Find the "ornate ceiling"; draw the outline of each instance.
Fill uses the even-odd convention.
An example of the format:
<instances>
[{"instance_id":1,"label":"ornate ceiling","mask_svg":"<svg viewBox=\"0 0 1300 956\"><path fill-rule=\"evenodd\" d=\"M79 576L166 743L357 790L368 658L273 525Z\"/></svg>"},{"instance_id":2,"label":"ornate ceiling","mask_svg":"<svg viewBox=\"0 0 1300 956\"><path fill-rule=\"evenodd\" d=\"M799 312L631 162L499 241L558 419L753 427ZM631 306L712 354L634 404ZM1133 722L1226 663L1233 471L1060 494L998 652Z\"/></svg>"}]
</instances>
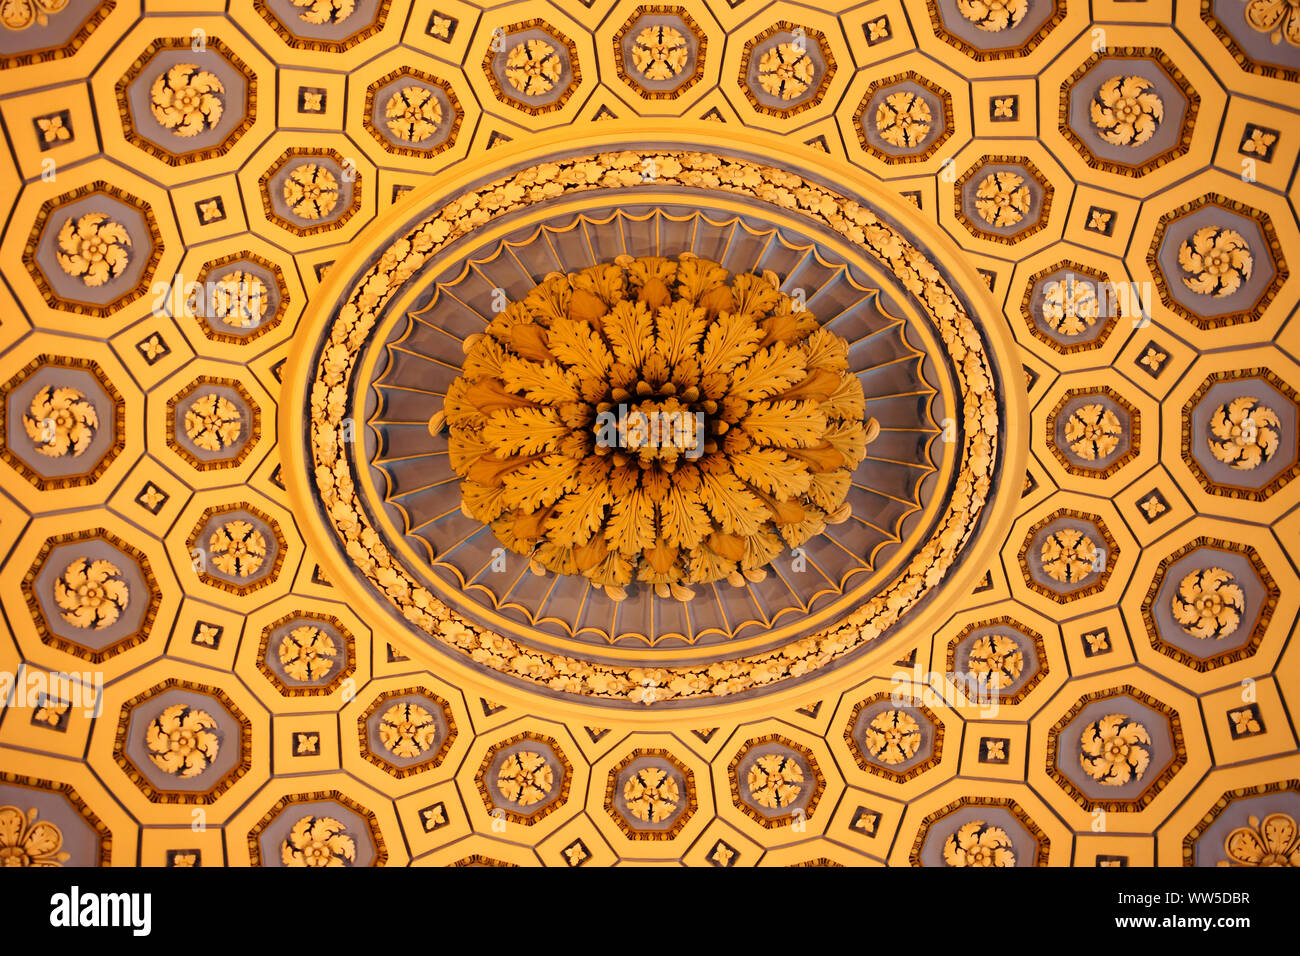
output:
<instances>
[{"instance_id":1,"label":"ornate ceiling","mask_svg":"<svg viewBox=\"0 0 1300 956\"><path fill-rule=\"evenodd\" d=\"M1300 759L1294 727L1300 472L1300 292L1284 254L1300 242L1293 202L1300 15L1286 0L956 0L764 5L745 0L515 2L483 7L447 0L231 0L219 3L11 0L0 6L0 202L7 210L0 248L0 599L0 859L26 865L224 865L1189 865L1299 863Z\"/></svg>"}]
</instances>

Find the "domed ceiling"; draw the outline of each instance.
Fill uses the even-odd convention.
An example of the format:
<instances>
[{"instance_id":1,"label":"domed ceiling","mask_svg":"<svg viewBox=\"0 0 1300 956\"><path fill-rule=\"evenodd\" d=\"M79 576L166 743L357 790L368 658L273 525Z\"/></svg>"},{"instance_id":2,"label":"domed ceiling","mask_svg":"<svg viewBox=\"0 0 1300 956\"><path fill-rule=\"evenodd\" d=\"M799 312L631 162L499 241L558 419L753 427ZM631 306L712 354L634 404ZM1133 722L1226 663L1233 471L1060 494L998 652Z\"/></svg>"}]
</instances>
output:
<instances>
[{"instance_id":1,"label":"domed ceiling","mask_svg":"<svg viewBox=\"0 0 1300 956\"><path fill-rule=\"evenodd\" d=\"M1300 19L1287 3L874 2L844 7L728 1L467 4L450 0L233 0L175 14L86 0L20 0L0 16L3 238L0 564L0 855L31 865L522 865L1254 865L1289 856L1300 803L1294 692L1300 327L1286 251L1300 241L1289 194L1300 148L1289 103L1300 76Z\"/></svg>"}]
</instances>

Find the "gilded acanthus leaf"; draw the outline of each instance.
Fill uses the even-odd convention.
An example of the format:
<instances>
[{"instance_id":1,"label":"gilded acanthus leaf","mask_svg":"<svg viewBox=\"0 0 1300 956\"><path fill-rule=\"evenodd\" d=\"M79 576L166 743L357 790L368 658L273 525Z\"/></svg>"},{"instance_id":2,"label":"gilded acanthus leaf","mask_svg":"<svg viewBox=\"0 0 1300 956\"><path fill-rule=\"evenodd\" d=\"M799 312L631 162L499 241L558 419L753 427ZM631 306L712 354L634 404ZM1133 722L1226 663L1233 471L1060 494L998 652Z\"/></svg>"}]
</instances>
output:
<instances>
[{"instance_id":1,"label":"gilded acanthus leaf","mask_svg":"<svg viewBox=\"0 0 1300 956\"><path fill-rule=\"evenodd\" d=\"M782 541L801 542L844 516L851 471L865 455L864 398L859 378L847 371L848 346L780 292L775 275L732 275L715 263L686 255L677 260L625 257L569 275L553 274L468 339L463 374L448 387L444 403L450 464L462 478L462 510L491 526L499 541L530 558L534 568L584 576L618 600L633 581L647 582L663 597L688 598L688 585L726 579L739 585L781 551Z\"/></svg>"}]
</instances>

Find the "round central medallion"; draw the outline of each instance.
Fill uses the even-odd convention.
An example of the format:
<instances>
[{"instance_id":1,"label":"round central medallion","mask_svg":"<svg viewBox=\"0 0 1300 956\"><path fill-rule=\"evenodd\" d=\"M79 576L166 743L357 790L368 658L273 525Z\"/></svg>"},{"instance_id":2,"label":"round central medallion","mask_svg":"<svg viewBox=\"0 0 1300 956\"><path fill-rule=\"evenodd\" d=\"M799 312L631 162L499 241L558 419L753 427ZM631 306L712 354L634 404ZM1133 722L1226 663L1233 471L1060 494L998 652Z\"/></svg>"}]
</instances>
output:
<instances>
[{"instance_id":1,"label":"round central medallion","mask_svg":"<svg viewBox=\"0 0 1300 956\"><path fill-rule=\"evenodd\" d=\"M779 169L748 154L698 151L677 132L633 149L531 147L501 158L500 172L440 184L363 236L354 259L336 263L322 292L335 302L304 323L284 384L304 395L312 420L284 473L319 509L300 522L327 572L354 599L386 609L397 628L469 665L531 690L604 704L673 707L714 702L814 679L918 619L958 574L962 552L984 521L1006 522L1015 491L1002 467L1000 398L1024 404L1021 376L1002 378L1010 337L977 312L934 235L922 243L904 205L868 199L787 157Z\"/></svg>"},{"instance_id":2,"label":"round central medallion","mask_svg":"<svg viewBox=\"0 0 1300 956\"><path fill-rule=\"evenodd\" d=\"M860 380L848 371L849 343L820 325L800 302L782 291L776 273L732 275L718 263L686 253L677 258L619 256L614 262L549 276L466 341L464 371L448 388L445 407L450 465L459 474L463 513L490 526L502 545L527 557L534 572L581 576L619 602L634 581L652 586L658 597L690 602L697 594L689 585L762 582L771 559L850 517L846 497L854 469L865 456L864 397Z\"/></svg>"}]
</instances>

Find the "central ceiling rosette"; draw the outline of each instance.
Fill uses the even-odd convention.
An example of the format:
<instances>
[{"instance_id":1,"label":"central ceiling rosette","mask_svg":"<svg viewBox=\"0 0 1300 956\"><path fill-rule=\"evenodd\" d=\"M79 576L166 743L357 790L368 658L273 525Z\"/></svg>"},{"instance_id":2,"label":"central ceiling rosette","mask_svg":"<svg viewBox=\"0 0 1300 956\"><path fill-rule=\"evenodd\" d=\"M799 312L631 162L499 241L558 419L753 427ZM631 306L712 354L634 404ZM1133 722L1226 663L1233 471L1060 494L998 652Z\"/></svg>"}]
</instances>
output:
<instances>
[{"instance_id":1,"label":"central ceiling rosette","mask_svg":"<svg viewBox=\"0 0 1300 956\"><path fill-rule=\"evenodd\" d=\"M770 560L851 516L846 494L868 443L862 382L849 371L849 342L819 324L802 303L781 291L776 273L732 275L718 263L686 253L677 259L627 256L571 274L552 274L467 340L464 372L448 389L445 408L451 465L461 477L462 511L490 526L500 543L530 559L533 571L582 576L620 602L633 581L652 585L659 598L695 599L694 584L763 582Z\"/></svg>"},{"instance_id":2,"label":"central ceiling rosette","mask_svg":"<svg viewBox=\"0 0 1300 956\"><path fill-rule=\"evenodd\" d=\"M973 572L952 573L981 521L1010 519L1001 468L999 393L1009 337L974 320L967 275L954 284L939 236L894 203L889 212L820 178L749 158L671 148L556 153L540 146L502 162L499 173L464 178L375 227L352 259L334 264L326 291L339 304L300 328L302 345L285 380L311 404L312 429L285 474L318 500L324 526L302 522L329 575L356 601L388 609L397 626L470 666L542 692L597 703L666 706L706 703L803 682L858 656L909 617L921 620L950 578L962 584Z\"/></svg>"}]
</instances>

